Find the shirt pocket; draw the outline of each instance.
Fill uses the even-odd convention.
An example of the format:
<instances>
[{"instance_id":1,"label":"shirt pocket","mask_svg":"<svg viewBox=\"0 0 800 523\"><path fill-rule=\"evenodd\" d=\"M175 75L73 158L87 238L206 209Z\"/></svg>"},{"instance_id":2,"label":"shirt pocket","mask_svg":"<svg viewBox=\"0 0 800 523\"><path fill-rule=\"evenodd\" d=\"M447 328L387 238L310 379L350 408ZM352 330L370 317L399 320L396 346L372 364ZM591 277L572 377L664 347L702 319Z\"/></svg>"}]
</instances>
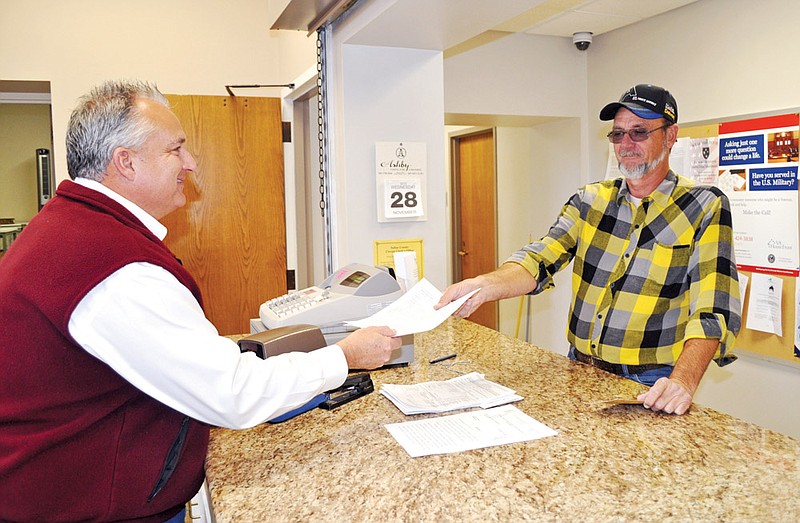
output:
<instances>
[{"instance_id":1,"label":"shirt pocket","mask_svg":"<svg viewBox=\"0 0 800 523\"><path fill-rule=\"evenodd\" d=\"M687 279L688 267L692 249L690 244L680 244L666 245L655 242L651 250L639 253L644 254L648 261L647 273L642 291L646 295L670 299L678 297L685 289L688 284Z\"/></svg>"}]
</instances>

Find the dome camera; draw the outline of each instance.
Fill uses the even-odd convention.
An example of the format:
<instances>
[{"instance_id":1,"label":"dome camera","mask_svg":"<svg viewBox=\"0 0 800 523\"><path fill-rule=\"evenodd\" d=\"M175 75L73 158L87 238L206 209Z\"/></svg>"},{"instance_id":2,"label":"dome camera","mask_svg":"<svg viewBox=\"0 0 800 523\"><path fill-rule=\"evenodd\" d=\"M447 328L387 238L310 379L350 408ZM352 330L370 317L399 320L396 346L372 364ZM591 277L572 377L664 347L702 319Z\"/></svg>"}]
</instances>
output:
<instances>
[{"instance_id":1,"label":"dome camera","mask_svg":"<svg viewBox=\"0 0 800 523\"><path fill-rule=\"evenodd\" d=\"M575 32L573 35L573 43L578 50L583 51L587 50L592 42L592 32Z\"/></svg>"}]
</instances>

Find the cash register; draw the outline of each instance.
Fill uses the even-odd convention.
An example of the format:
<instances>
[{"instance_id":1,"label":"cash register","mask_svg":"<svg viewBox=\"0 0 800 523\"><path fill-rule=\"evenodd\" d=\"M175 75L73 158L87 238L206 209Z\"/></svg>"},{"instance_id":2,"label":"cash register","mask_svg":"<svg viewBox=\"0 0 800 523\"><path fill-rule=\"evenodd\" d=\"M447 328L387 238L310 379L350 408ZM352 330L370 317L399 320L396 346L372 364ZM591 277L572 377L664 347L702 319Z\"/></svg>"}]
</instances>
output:
<instances>
[{"instance_id":1,"label":"cash register","mask_svg":"<svg viewBox=\"0 0 800 523\"><path fill-rule=\"evenodd\" d=\"M352 263L335 271L320 284L292 292L266 301L260 306L259 317L250 320L250 333L256 333L297 324L309 324L319 327L327 345L335 344L355 329L344 323L365 318L388 306L403 294L400 286L388 268ZM386 366L406 365L414 361L413 335L403 336L403 346L395 351Z\"/></svg>"}]
</instances>

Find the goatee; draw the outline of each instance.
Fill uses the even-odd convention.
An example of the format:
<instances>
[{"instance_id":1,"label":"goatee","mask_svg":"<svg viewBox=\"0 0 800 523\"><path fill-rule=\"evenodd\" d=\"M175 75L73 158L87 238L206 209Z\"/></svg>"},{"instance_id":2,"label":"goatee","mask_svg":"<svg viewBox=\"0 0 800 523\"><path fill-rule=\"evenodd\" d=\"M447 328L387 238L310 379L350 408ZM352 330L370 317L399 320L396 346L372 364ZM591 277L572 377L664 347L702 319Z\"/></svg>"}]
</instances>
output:
<instances>
[{"instance_id":1,"label":"goatee","mask_svg":"<svg viewBox=\"0 0 800 523\"><path fill-rule=\"evenodd\" d=\"M666 146L662 151L661 155L656 159L654 161L642 163L630 168L626 167L622 162L618 162L619 169L623 176L628 179L635 180L641 179L658 165L666 158L667 152Z\"/></svg>"}]
</instances>

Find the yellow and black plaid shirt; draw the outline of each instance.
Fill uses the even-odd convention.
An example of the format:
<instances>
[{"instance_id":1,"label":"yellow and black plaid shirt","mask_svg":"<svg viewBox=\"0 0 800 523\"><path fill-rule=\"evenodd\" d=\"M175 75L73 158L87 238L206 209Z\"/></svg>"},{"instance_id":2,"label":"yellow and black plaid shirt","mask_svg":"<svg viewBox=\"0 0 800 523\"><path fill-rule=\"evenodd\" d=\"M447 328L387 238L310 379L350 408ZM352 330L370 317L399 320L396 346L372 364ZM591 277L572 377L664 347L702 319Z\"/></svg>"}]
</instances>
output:
<instances>
[{"instance_id":1,"label":"yellow and black plaid shirt","mask_svg":"<svg viewBox=\"0 0 800 523\"><path fill-rule=\"evenodd\" d=\"M538 287L534 294L552 287L554 274L574 259L572 282L574 300L571 307L567 333L568 341L580 351L613 363L632 364L674 364L681 352L685 340L695 338L720 339L720 349L715 357L719 363L732 348L741 323L739 289L732 242L732 223L728 199L716 188L698 185L670 171L659 187L638 206L629 201L626 181L620 178L587 185L570 198L547 235L513 254L508 261L521 264L537 279Z\"/></svg>"}]
</instances>

